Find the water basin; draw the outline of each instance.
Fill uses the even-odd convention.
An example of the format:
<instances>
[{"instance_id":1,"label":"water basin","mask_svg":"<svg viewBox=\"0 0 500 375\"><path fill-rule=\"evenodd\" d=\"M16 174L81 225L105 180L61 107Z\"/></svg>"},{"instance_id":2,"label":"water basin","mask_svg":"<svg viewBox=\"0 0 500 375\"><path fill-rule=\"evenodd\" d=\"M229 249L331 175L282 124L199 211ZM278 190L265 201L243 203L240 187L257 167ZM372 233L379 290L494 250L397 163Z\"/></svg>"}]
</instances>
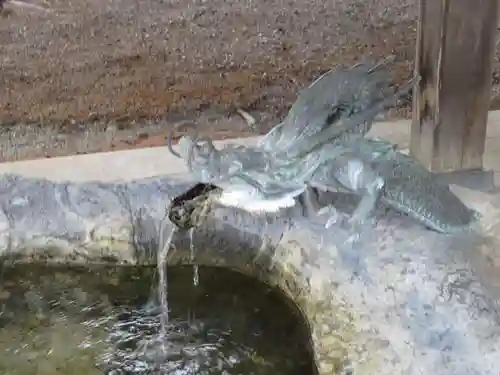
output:
<instances>
[{"instance_id":1,"label":"water basin","mask_svg":"<svg viewBox=\"0 0 500 375\"><path fill-rule=\"evenodd\" d=\"M213 267L199 267L199 285L193 286L193 271L191 267L169 267L167 271L169 316L168 325L168 340L162 343L166 356L158 354L157 340L160 322L157 298L157 276L155 267L57 267L31 264L27 265L4 266L1 273L0 293L0 374L7 375L102 375L223 374L257 374L261 375L314 374L315 370L309 339L309 331L297 309L278 291L254 279L229 270Z\"/></svg>"}]
</instances>

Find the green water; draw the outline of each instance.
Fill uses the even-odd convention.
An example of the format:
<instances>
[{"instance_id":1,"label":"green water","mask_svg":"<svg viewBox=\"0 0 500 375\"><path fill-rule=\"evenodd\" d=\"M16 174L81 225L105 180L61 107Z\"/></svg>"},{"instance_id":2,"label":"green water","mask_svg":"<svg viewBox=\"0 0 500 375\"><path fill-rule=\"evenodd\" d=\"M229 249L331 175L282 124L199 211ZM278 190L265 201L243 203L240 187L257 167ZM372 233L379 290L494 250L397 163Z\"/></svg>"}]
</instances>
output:
<instances>
[{"instance_id":1,"label":"green water","mask_svg":"<svg viewBox=\"0 0 500 375\"><path fill-rule=\"evenodd\" d=\"M137 375L240 374L285 375L289 374L306 375L315 374L308 341L307 330L297 312L292 309L281 294L254 280L230 271L214 268L199 268L199 286L192 286L192 268L168 268L169 333L167 342L162 341L163 355L158 354L159 307L154 298L158 293L155 268L60 268L22 265L13 267L2 267L0 283L0 375Z\"/></svg>"}]
</instances>

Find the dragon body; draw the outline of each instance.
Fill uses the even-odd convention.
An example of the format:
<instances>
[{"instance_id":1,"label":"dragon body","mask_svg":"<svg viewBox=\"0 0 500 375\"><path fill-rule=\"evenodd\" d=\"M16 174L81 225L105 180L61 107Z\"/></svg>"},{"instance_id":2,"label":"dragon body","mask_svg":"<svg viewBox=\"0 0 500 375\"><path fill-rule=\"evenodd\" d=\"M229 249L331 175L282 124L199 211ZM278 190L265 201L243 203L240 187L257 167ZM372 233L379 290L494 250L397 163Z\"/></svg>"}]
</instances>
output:
<instances>
[{"instance_id":1,"label":"dragon body","mask_svg":"<svg viewBox=\"0 0 500 375\"><path fill-rule=\"evenodd\" d=\"M373 210L378 202L399 212L409 216L431 229L443 233L451 233L468 229L479 217L479 213L470 209L451 191L449 186L440 182L435 174L431 173L413 158L397 150L395 146L382 140L366 138L357 142L356 147L349 147L332 163L318 168L308 184L323 191L333 191L356 194L362 198L352 216L353 221L363 221Z\"/></svg>"},{"instance_id":2,"label":"dragon body","mask_svg":"<svg viewBox=\"0 0 500 375\"><path fill-rule=\"evenodd\" d=\"M411 80L394 93L382 65L358 64L349 68L340 68L327 72L302 91L283 121L264 136L256 147L230 146L217 150L210 140L187 136L180 138L180 153L172 152L186 160L192 174L210 189L201 190L206 198L217 196L219 202L252 211L256 200L268 202L296 200L309 188L333 192L353 193L359 197L359 202L349 221L354 224L364 222L372 213L378 202L410 216L433 230L445 233L466 229L478 218L478 214L469 208L445 185L440 183L434 175L410 157L396 150L395 146L383 140L365 138L376 116L413 87L415 79ZM192 200L175 199L170 208L170 219L186 228L195 224L196 220L185 216L200 212L200 198L196 197L196 206ZM243 200L231 200L226 197L236 192L242 193ZM258 206L261 211L272 204Z\"/></svg>"}]
</instances>

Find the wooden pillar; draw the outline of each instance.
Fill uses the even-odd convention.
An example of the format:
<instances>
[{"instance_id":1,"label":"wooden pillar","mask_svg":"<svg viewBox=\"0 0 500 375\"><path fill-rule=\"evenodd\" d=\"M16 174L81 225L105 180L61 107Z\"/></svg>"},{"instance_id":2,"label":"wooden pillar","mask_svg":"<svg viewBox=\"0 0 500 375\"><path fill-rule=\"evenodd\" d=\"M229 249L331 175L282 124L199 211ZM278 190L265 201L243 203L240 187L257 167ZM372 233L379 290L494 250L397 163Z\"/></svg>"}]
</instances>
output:
<instances>
[{"instance_id":1,"label":"wooden pillar","mask_svg":"<svg viewBox=\"0 0 500 375\"><path fill-rule=\"evenodd\" d=\"M436 172L455 171L482 168L482 163L486 134L486 125L491 93L491 76L498 16L498 0L419 0L420 11L418 27L415 68L421 79L414 93L413 104L413 121L411 131L410 153L430 170Z\"/></svg>"}]
</instances>

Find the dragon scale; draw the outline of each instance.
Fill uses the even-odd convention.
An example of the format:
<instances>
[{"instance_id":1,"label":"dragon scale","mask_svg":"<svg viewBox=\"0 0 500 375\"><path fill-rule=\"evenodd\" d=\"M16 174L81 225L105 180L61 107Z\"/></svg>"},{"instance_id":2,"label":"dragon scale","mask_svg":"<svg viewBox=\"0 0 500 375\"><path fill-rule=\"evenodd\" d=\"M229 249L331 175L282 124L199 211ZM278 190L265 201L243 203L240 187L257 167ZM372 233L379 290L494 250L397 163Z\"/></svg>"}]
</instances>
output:
<instances>
[{"instance_id":1,"label":"dragon scale","mask_svg":"<svg viewBox=\"0 0 500 375\"><path fill-rule=\"evenodd\" d=\"M437 176L430 172L414 159L404 153L397 151L395 146L385 141L365 138L357 142L354 149L351 144L346 150L352 158L356 158L385 182L380 190L378 198L381 203L401 213L406 214L429 228L442 233L450 233L469 229L474 222L479 218L479 213L468 208L451 190L448 185L440 182ZM351 189L347 188L338 182L345 170L333 168L326 164L320 168L310 181L310 185L319 187L323 190L334 190L346 193L352 193Z\"/></svg>"}]
</instances>

